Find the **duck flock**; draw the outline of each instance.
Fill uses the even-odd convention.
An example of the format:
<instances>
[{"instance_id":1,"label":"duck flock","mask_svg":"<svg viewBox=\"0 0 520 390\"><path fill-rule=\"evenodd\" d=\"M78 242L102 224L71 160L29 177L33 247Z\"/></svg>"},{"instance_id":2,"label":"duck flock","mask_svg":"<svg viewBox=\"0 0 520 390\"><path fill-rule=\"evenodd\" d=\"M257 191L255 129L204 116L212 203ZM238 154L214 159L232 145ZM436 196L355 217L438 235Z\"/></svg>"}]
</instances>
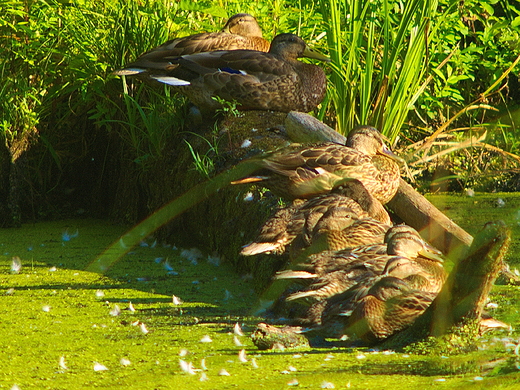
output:
<instances>
[{"instance_id":1,"label":"duck flock","mask_svg":"<svg viewBox=\"0 0 520 390\"><path fill-rule=\"evenodd\" d=\"M377 129L369 126L359 126L350 132L345 145L330 143L309 146L293 145L273 153L261 161L261 168L252 176L239 180L233 184L255 184L266 187L290 203L280 208L263 225L255 241L242 248L241 254L248 257L260 254L285 255L290 259L285 269L275 276L278 284L285 286L276 303L276 307L283 307L283 319L293 331L306 334L311 338L346 339L371 345L382 341L410 325L430 304L439 292L446 278L441 252L425 242L413 227L401 224L394 225L384 205L392 199L398 189L400 176L398 158L385 146L384 138ZM262 38L262 32L253 16L246 14L237 14L231 18L220 32L199 34L172 40L144 54L114 74L140 77L149 81L168 84L176 91L185 95L205 114L222 107L220 99L236 103L238 109L310 112L320 104L326 92L326 76L321 67L297 61L301 56L326 61L327 58L309 49L302 39L293 34L278 34L270 44Z\"/></svg>"},{"instance_id":2,"label":"duck flock","mask_svg":"<svg viewBox=\"0 0 520 390\"><path fill-rule=\"evenodd\" d=\"M313 340L329 338L346 339L367 344L378 343L410 325L429 305L439 292L446 277L442 253L424 241L415 229L403 224L393 225L390 217L384 206L396 193L399 183L399 166L394 155L388 150L380 133L371 126L359 126L350 132L345 145L329 143L303 147L299 146L283 149L266 158L257 175L237 182L256 182L293 203L277 210L261 229L255 241L243 247L241 254L247 256L269 253L276 255L287 254L290 260L287 268L276 275L276 279L292 281L277 302L276 307L283 307L283 320L291 325L293 331L303 333Z\"/></svg>"},{"instance_id":3,"label":"duck flock","mask_svg":"<svg viewBox=\"0 0 520 390\"><path fill-rule=\"evenodd\" d=\"M308 112L314 110L323 99L326 92L326 76L324 71L318 66L301 62L296 58L307 57L328 62L328 58L308 48L304 41L296 35L286 33L277 35L271 43L262 38L262 32L255 18L248 14L237 14L229 19L222 31L211 33L203 33L172 40L140 56L133 62L112 73L121 76L136 76L152 82L160 82L170 85L174 91L185 94L206 116L223 106L217 98L236 103L239 109L270 110L285 112L294 111Z\"/></svg>"}]
</instances>

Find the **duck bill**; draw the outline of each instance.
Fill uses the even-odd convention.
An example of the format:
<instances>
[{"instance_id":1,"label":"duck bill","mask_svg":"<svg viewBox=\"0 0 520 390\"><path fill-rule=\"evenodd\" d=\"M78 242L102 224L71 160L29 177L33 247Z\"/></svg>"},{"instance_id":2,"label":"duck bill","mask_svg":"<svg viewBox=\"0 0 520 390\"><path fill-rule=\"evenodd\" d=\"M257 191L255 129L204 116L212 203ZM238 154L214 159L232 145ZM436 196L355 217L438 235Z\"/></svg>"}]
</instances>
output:
<instances>
[{"instance_id":1,"label":"duck bill","mask_svg":"<svg viewBox=\"0 0 520 390\"><path fill-rule=\"evenodd\" d=\"M329 62L331 61L330 58L315 51L307 47L306 47L302 55L304 57L305 57L322 61Z\"/></svg>"},{"instance_id":2,"label":"duck bill","mask_svg":"<svg viewBox=\"0 0 520 390\"><path fill-rule=\"evenodd\" d=\"M402 158L398 156L389 149L386 145L387 144L383 144L383 149L379 152L378 153L389 157L401 164L402 164L405 162Z\"/></svg>"},{"instance_id":3,"label":"duck bill","mask_svg":"<svg viewBox=\"0 0 520 390\"><path fill-rule=\"evenodd\" d=\"M436 253L434 253L430 251L427 249L423 250L422 250L417 254L421 255L426 258L435 262L442 263L444 262L444 260L442 256Z\"/></svg>"}]
</instances>

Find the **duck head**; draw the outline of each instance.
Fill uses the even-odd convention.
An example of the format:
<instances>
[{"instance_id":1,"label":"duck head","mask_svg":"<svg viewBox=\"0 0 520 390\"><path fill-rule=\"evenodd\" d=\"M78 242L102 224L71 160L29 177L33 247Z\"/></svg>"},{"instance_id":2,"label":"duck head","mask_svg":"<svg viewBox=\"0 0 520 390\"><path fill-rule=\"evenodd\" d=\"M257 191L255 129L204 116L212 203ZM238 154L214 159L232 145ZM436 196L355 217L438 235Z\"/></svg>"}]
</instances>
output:
<instances>
[{"instance_id":1,"label":"duck head","mask_svg":"<svg viewBox=\"0 0 520 390\"><path fill-rule=\"evenodd\" d=\"M246 37L262 37L262 31L256 19L252 15L245 13L240 13L231 17L221 31L227 33L235 34L240 35Z\"/></svg>"}]
</instances>

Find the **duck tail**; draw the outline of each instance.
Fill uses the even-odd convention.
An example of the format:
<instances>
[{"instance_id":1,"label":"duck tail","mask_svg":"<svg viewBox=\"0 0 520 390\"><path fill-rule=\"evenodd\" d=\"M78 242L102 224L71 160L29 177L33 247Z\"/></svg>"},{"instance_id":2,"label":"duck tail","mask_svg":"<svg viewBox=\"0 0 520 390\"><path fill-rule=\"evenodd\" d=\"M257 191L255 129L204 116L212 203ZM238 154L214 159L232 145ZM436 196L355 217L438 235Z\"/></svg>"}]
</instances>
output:
<instances>
[{"instance_id":1,"label":"duck tail","mask_svg":"<svg viewBox=\"0 0 520 390\"><path fill-rule=\"evenodd\" d=\"M287 271L282 271L277 273L275 277L275 279L309 279L317 277L317 275L306 271L302 271L286 270Z\"/></svg>"},{"instance_id":2,"label":"duck tail","mask_svg":"<svg viewBox=\"0 0 520 390\"><path fill-rule=\"evenodd\" d=\"M230 182L234 185L237 184L243 184L254 183L264 181L268 179L266 176L252 176Z\"/></svg>"},{"instance_id":3,"label":"duck tail","mask_svg":"<svg viewBox=\"0 0 520 390\"><path fill-rule=\"evenodd\" d=\"M192 84L188 81L184 80L171 76L151 76L151 78L163 83L174 86L187 86Z\"/></svg>"},{"instance_id":4,"label":"duck tail","mask_svg":"<svg viewBox=\"0 0 520 390\"><path fill-rule=\"evenodd\" d=\"M244 256L250 256L263 253L279 253L282 248L281 247L280 243L276 242L275 243L265 242L258 243L254 242L243 247L240 254Z\"/></svg>"},{"instance_id":5,"label":"duck tail","mask_svg":"<svg viewBox=\"0 0 520 390\"><path fill-rule=\"evenodd\" d=\"M130 68L125 68L117 70L112 72L113 75L122 76L131 76L143 73L147 70L143 68L138 68L128 67Z\"/></svg>"}]
</instances>

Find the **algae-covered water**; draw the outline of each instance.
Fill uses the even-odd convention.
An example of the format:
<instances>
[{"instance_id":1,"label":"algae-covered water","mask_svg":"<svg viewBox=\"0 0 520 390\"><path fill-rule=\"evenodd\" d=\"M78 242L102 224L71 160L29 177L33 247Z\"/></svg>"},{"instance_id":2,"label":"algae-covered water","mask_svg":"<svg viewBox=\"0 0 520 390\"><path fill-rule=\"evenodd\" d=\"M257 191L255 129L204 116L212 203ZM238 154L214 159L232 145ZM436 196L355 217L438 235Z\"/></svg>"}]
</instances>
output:
<instances>
[{"instance_id":1,"label":"algae-covered water","mask_svg":"<svg viewBox=\"0 0 520 390\"><path fill-rule=\"evenodd\" d=\"M313 389L328 388L373 389L464 388L519 388L520 378L515 352L518 342L520 287L496 285L491 296L490 312L497 318L512 325L512 330L485 334L478 351L461 355L442 356L438 354L422 355L362 349L302 349L268 352L258 352L247 336L260 319L248 315L257 300L250 279L240 276L216 255L203 254L196 250L178 248L148 240L118 261L103 275L84 271L101 252L128 229L102 220L79 219L27 224L20 229L0 230L0 388L41 389L91 389L104 388L147 389L283 389L296 387ZM491 194L472 197L454 196L429 196L430 200L473 234L488 220L503 219L513 230L513 242L508 258L514 268L519 265L520 196L516 194ZM13 267L12 257L20 257L21 268ZM240 323L245 335L236 334L233 327Z\"/></svg>"}]
</instances>

